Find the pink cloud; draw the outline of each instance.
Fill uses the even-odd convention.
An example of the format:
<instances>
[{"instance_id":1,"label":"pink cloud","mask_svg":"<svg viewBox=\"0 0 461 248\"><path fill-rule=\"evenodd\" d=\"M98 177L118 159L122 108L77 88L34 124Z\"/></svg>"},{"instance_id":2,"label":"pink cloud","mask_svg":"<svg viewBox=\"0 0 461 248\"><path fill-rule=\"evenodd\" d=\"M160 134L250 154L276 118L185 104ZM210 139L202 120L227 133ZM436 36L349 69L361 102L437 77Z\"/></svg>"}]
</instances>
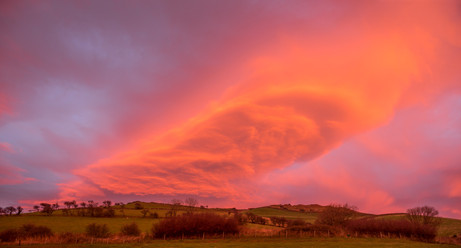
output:
<instances>
[{"instance_id":1,"label":"pink cloud","mask_svg":"<svg viewBox=\"0 0 461 248\"><path fill-rule=\"evenodd\" d=\"M451 109L456 108L438 103L449 94L459 96L460 19L457 2L378 2L348 3L336 1L313 3L296 2L259 4L246 2L212 3L145 2L137 5L121 1L109 5L104 2L50 2L27 5L9 2L0 12L2 22L0 70L0 138L18 149L4 158L12 173L38 178L32 188L16 188L25 194L15 200L35 197L35 189L43 189L42 198L57 199L137 196L142 197L170 197L192 195L218 203L241 206L284 201L306 202L306 195L314 202L349 201L368 211L399 211L424 200L442 199L440 206L452 213L459 194L458 177L449 178L446 174L458 175L453 165L460 159L453 151L452 139L443 139L437 148L430 148L430 136L423 131L424 123L434 123L425 128L431 132L453 120ZM424 117L435 107L440 115L447 109L447 116ZM448 179L435 192L426 190L443 179ZM401 116L413 107L418 108L407 120ZM430 173L437 175L432 181L419 182ZM449 124L446 129L456 133L459 128ZM15 116L3 115L7 107ZM434 155L427 158L425 151L430 149Z\"/></svg>"}]
</instances>

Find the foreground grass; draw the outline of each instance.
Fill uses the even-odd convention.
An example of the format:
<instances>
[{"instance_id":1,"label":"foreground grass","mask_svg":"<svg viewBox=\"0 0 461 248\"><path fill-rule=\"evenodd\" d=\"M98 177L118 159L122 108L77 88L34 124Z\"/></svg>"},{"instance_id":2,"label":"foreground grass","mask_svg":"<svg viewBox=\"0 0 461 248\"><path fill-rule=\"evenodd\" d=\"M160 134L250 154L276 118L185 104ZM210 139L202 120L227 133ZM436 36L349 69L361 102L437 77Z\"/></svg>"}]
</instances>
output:
<instances>
[{"instance_id":1,"label":"foreground grass","mask_svg":"<svg viewBox=\"0 0 461 248\"><path fill-rule=\"evenodd\" d=\"M79 247L98 248L111 248L134 247L138 248L160 247L171 248L175 247L182 248L196 248L200 247L227 248L243 247L254 248L277 248L281 247L290 248L334 248L338 247L349 248L359 248L363 247L384 248L441 248L460 247L453 245L424 243L405 240L387 239L357 238L322 238L286 239L268 239L256 238L254 239L249 239L203 240L168 240L170 241L157 240L146 243L116 244L70 244L66 245L62 244L30 245L23 245L20 247L58 247L75 248ZM16 245L7 245L3 247L19 247Z\"/></svg>"}]
</instances>

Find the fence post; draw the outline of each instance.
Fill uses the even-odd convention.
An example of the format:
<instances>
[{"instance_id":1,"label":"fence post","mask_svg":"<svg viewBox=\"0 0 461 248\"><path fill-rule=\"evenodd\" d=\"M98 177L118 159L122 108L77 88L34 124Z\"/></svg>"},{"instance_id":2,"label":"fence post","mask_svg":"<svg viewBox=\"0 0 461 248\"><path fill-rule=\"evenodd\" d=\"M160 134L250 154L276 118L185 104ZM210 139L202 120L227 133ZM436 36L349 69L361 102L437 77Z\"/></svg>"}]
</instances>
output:
<instances>
[{"instance_id":1,"label":"fence post","mask_svg":"<svg viewBox=\"0 0 461 248\"><path fill-rule=\"evenodd\" d=\"M206 239L205 238L205 233L203 231L202 240Z\"/></svg>"}]
</instances>

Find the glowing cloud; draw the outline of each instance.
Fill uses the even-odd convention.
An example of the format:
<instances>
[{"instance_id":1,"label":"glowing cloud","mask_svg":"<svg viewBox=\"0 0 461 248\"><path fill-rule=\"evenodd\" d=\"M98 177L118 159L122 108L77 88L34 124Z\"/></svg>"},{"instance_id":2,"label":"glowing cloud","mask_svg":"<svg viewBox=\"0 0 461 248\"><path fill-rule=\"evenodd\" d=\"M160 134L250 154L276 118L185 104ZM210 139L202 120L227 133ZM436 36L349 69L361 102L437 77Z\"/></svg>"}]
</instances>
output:
<instances>
[{"instance_id":1,"label":"glowing cloud","mask_svg":"<svg viewBox=\"0 0 461 248\"><path fill-rule=\"evenodd\" d=\"M1 181L0 198L11 197L11 202L32 202L36 200L79 200L132 197L154 200L193 195L208 203L242 207L283 202L312 203L349 202L369 211L400 211L418 204L441 202L437 207L445 214L455 216L459 214L453 206L460 203L458 139L459 129L457 112L461 93L461 31L460 3L456 1L317 1L231 1L227 2L201 1L140 1L135 4L124 1L80 1L76 2L44 1L28 4L17 1L3 1L0 6L0 150ZM432 151L431 159L427 159L427 149ZM406 176L412 172L415 176L409 181ZM444 130L445 136L438 135L439 130ZM426 174L435 175L430 181Z\"/></svg>"}]
</instances>

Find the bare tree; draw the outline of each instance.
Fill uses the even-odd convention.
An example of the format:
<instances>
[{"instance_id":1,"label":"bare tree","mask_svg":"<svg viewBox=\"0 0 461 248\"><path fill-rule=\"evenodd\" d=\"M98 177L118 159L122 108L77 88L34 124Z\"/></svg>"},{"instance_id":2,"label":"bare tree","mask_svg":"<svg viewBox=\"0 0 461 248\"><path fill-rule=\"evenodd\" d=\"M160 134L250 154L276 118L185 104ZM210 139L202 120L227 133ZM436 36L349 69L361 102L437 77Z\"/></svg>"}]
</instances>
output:
<instances>
[{"instance_id":1,"label":"bare tree","mask_svg":"<svg viewBox=\"0 0 461 248\"><path fill-rule=\"evenodd\" d=\"M190 197L185 199L185 203L188 207L189 208L189 212L192 213L193 209L198 205L198 201L194 198Z\"/></svg>"},{"instance_id":2,"label":"bare tree","mask_svg":"<svg viewBox=\"0 0 461 248\"><path fill-rule=\"evenodd\" d=\"M434 225L436 226L440 224L440 220L437 217L439 213L434 207L428 206L421 206L423 207L418 207L412 208L407 210L407 217L411 223L417 223L427 225Z\"/></svg>"},{"instance_id":3,"label":"bare tree","mask_svg":"<svg viewBox=\"0 0 461 248\"><path fill-rule=\"evenodd\" d=\"M347 204L342 205L336 204L331 204L325 208L319 215L315 223L333 226L344 226L356 213L357 208L355 206L351 206Z\"/></svg>"},{"instance_id":4,"label":"bare tree","mask_svg":"<svg viewBox=\"0 0 461 248\"><path fill-rule=\"evenodd\" d=\"M171 210L167 214L171 216L175 216L177 215L177 211L178 211L182 203L182 201L178 199L172 199L171 204L172 202L171 206Z\"/></svg>"}]
</instances>

